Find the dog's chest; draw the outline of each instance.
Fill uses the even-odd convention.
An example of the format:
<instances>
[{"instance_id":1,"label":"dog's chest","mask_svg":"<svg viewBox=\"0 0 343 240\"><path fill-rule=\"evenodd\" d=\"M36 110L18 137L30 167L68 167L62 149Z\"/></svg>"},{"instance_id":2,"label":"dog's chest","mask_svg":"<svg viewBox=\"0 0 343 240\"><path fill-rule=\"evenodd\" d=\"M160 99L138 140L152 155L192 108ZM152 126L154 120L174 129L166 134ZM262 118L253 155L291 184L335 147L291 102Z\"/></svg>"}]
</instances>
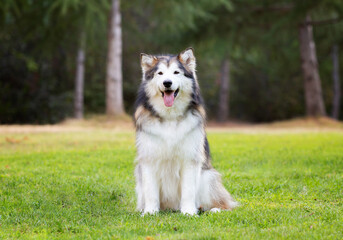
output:
<instances>
[{"instance_id":1,"label":"dog's chest","mask_svg":"<svg viewBox=\"0 0 343 240\"><path fill-rule=\"evenodd\" d=\"M159 122L152 125L151 124L151 128L154 128L161 133L155 136L151 136L152 138L156 137L158 138L160 142L158 143L162 143L169 146L170 147L178 147L178 144L183 140L191 137L191 133L193 129L190 128L194 127L184 121L179 122L177 121L170 121L166 122Z\"/></svg>"},{"instance_id":2,"label":"dog's chest","mask_svg":"<svg viewBox=\"0 0 343 240\"><path fill-rule=\"evenodd\" d=\"M201 150L201 146L203 146L204 134L204 130L199 124L199 119L193 116L188 116L180 121L167 121L150 123L143 126L143 131L137 133L137 144L138 156L142 156L144 159L148 159L154 161L168 161L173 160L173 161L193 159L198 155Z\"/></svg>"}]
</instances>

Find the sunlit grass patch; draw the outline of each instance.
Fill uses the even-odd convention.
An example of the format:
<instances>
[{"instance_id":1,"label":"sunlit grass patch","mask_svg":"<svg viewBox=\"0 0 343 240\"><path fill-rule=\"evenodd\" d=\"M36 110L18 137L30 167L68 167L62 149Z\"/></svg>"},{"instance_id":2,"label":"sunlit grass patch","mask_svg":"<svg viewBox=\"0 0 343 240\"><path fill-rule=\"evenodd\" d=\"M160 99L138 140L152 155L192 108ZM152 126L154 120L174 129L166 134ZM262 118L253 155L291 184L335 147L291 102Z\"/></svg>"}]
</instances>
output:
<instances>
[{"instance_id":1,"label":"sunlit grass patch","mask_svg":"<svg viewBox=\"0 0 343 240\"><path fill-rule=\"evenodd\" d=\"M222 174L224 184L231 193L240 203L240 207L231 212L209 213L202 213L197 217L187 217L177 212L169 211L162 212L155 216L142 217L135 209L134 178L133 174L135 153L134 132L92 128L87 130L68 132L2 133L0 140L0 239L22 238L49 239L73 238L136 239L186 239L276 239L281 238L292 239L341 239L343 226L342 186L343 180L343 134L331 132L278 133L272 134L253 133L255 134L208 132L214 167Z\"/></svg>"}]
</instances>

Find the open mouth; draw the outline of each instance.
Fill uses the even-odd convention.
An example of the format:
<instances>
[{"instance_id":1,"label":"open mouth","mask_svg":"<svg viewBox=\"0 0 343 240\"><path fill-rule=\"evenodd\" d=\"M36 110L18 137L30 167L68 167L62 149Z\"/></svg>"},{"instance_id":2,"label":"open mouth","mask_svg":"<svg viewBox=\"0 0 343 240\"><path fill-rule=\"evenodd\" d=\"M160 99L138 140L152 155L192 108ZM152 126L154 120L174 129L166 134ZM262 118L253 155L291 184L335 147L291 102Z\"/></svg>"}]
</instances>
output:
<instances>
[{"instance_id":1,"label":"open mouth","mask_svg":"<svg viewBox=\"0 0 343 240\"><path fill-rule=\"evenodd\" d=\"M166 90L163 92L161 91L163 99L164 99L164 103L166 107L172 107L173 104L175 99L178 94L179 90L179 88L175 91L170 90Z\"/></svg>"}]
</instances>

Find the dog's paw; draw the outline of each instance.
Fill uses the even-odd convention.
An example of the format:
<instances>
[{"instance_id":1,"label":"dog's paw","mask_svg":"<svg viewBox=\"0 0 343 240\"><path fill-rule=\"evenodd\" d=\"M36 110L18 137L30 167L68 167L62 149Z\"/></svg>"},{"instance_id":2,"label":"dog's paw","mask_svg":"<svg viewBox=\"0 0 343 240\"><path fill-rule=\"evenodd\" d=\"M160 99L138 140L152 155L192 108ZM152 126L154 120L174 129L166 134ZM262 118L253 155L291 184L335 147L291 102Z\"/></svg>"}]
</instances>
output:
<instances>
[{"instance_id":1,"label":"dog's paw","mask_svg":"<svg viewBox=\"0 0 343 240\"><path fill-rule=\"evenodd\" d=\"M182 208L181 211L182 214L192 216L196 215L198 212L198 208L197 210L194 206L194 208Z\"/></svg>"},{"instance_id":2,"label":"dog's paw","mask_svg":"<svg viewBox=\"0 0 343 240\"><path fill-rule=\"evenodd\" d=\"M212 213L216 213L221 211L221 209L219 208L213 208L209 211Z\"/></svg>"},{"instance_id":3,"label":"dog's paw","mask_svg":"<svg viewBox=\"0 0 343 240\"><path fill-rule=\"evenodd\" d=\"M147 215L156 215L159 211L159 209L155 209L154 208L150 209L144 209L143 214L142 212L142 216Z\"/></svg>"}]
</instances>

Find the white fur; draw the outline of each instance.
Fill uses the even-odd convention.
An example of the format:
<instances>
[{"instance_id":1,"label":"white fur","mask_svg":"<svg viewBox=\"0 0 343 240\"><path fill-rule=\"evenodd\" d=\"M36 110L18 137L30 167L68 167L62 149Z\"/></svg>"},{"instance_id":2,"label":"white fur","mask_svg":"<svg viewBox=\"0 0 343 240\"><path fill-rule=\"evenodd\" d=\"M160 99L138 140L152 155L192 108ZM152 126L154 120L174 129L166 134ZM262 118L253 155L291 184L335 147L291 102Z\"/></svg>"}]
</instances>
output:
<instances>
[{"instance_id":1,"label":"white fur","mask_svg":"<svg viewBox=\"0 0 343 240\"><path fill-rule=\"evenodd\" d=\"M181 121L174 120L161 122L157 121L150 122L142 127L142 131L138 132L136 140L137 144L137 152L139 165L142 169L142 184L137 191L144 197L139 201L138 208L146 213L153 213L159 210L159 202L155 199L161 199L165 208L171 208L177 210L181 209L182 213L195 214L199 205L199 199L196 199L199 184L202 162L205 160L202 153L203 140L204 133L202 128L196 127L200 125L199 119L190 113ZM160 189L159 193L156 189Z\"/></svg>"},{"instance_id":2,"label":"white fur","mask_svg":"<svg viewBox=\"0 0 343 240\"><path fill-rule=\"evenodd\" d=\"M156 72L152 79L146 82L145 90L149 99L149 103L161 118L143 117L140 121L140 127L136 135L137 157L137 164L135 172L136 178L137 208L145 214L155 214L161 209L169 209L180 210L185 214L193 215L197 213L199 208L206 210L214 208L214 203L224 199L231 209L236 204L221 183L220 174L212 168L203 171L202 167L206 159L204 144L205 139L204 120L199 111L187 111L194 85L192 79L186 78L176 63L172 62L169 66L163 63L159 64ZM165 107L161 93L164 89L163 82L168 79L172 81L172 91L180 89L172 107ZM195 78L195 59L192 49L187 49L179 55L182 60L192 72ZM147 70L147 66L154 63L153 56L142 54L142 65L143 73ZM213 209L214 213L218 209Z\"/></svg>"}]
</instances>

